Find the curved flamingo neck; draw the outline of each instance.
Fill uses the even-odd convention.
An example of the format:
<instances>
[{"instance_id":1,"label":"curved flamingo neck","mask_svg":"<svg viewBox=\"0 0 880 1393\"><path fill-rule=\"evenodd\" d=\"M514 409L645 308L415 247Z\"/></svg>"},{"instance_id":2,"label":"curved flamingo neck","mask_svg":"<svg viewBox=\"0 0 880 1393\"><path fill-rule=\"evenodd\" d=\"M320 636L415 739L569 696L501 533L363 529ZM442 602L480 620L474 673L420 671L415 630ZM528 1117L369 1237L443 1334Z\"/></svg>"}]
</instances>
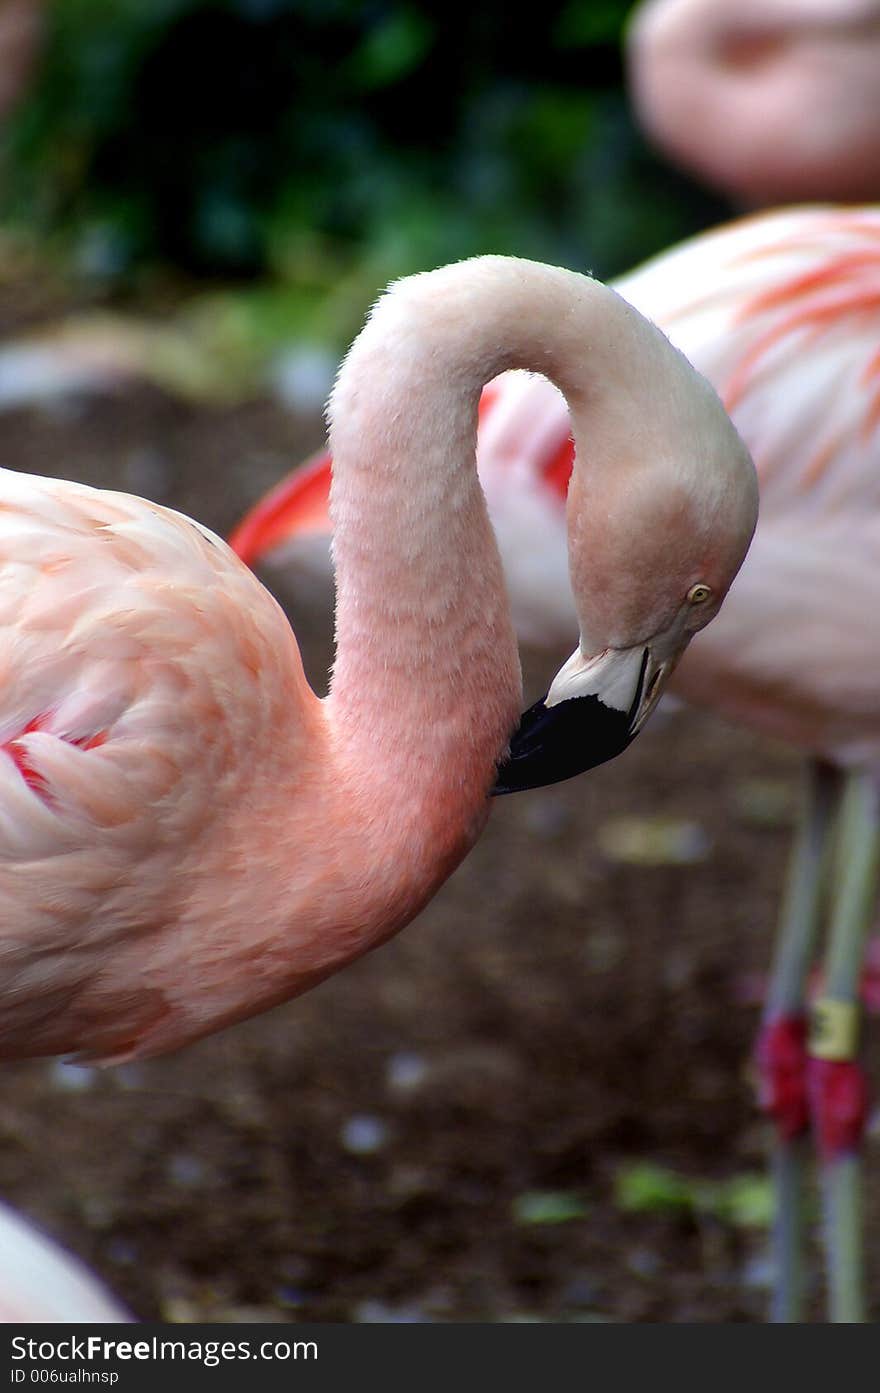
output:
<instances>
[{"instance_id":1,"label":"curved flamingo neck","mask_svg":"<svg viewBox=\"0 0 880 1393\"><path fill-rule=\"evenodd\" d=\"M601 410L607 399L626 398L659 375L656 360L678 359L659 334L608 288L569 271L488 256L400 282L379 301L343 365L330 405L330 446L335 466L331 496L337 582L336 657L327 712L339 752L374 798L426 809L456 807L461 818L481 816L496 764L517 719L521 697L518 659L498 554L475 467L478 394L485 383L508 368L527 368L551 377L569 401L577 437L579 418L590 417L593 459L603 436L623 436L633 425L631 411Z\"/></svg>"}]
</instances>

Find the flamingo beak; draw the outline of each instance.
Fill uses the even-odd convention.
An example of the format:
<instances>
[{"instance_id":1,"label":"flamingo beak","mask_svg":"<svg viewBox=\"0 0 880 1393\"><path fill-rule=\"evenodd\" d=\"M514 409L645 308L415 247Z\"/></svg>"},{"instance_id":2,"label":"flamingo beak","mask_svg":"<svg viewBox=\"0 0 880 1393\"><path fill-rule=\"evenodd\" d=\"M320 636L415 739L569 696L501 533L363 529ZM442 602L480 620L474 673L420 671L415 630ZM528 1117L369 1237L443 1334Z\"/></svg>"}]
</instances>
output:
<instances>
[{"instance_id":1,"label":"flamingo beak","mask_svg":"<svg viewBox=\"0 0 880 1393\"><path fill-rule=\"evenodd\" d=\"M616 757L626 749L657 704L666 679L674 664L666 654L661 661L652 645L640 645L627 649L611 649L585 658L578 649L558 673L546 696L526 711L512 737L507 759L499 766L493 796L549 785L572 777Z\"/></svg>"}]
</instances>

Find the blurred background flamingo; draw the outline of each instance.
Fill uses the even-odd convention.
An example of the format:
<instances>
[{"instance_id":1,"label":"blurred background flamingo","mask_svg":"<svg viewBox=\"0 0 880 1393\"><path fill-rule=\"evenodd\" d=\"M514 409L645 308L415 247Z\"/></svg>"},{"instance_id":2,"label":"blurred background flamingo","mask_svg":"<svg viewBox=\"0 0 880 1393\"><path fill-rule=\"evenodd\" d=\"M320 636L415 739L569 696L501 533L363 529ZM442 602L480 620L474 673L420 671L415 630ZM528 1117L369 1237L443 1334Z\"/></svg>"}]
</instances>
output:
<instances>
[{"instance_id":1,"label":"blurred background flamingo","mask_svg":"<svg viewBox=\"0 0 880 1393\"><path fill-rule=\"evenodd\" d=\"M651 140L675 163L739 203L751 206L809 199L871 200L880 192L880 90L876 78L880 53L880 6L876 0L772 0L766 4L727 5L724 0L647 0L632 15L626 44L629 89L638 118ZM776 1234L777 1264L784 1275L774 1306L781 1318L792 1318L803 1308L794 1293L800 1282L800 1254L794 1219L803 1170L790 1134L797 1129L798 1098L803 1099L803 1024L779 1025L774 1045L783 1067L775 1089L765 1084L764 1097L787 1096L794 1113L782 1127L776 1164L780 1211ZM793 861L786 922L801 915L809 923L815 907L815 849L806 837L803 862ZM783 1003L799 996L802 961L809 932L780 944L774 992ZM812 771L811 806L820 822L827 820L830 775ZM869 805L860 832L858 816L847 820L850 838L872 846L874 813ZM845 1090L852 1113L864 1111L863 1085L853 1079ZM850 1214L844 1224L855 1248L861 1223ZM832 1195L826 1233L834 1244L836 1202ZM863 1303L850 1292L841 1308L860 1311ZM851 993L849 971L836 962L835 973ZM770 1056L771 1037L767 1032L759 1056ZM788 961L788 991L780 973Z\"/></svg>"},{"instance_id":2,"label":"blurred background flamingo","mask_svg":"<svg viewBox=\"0 0 880 1393\"><path fill-rule=\"evenodd\" d=\"M637 9L630 23L627 47L630 91L638 118L650 138L675 163L739 203L750 205L825 199L860 202L880 194L880 3L876 0L712 0L651 0Z\"/></svg>"},{"instance_id":3,"label":"blurred background flamingo","mask_svg":"<svg viewBox=\"0 0 880 1393\"><path fill-rule=\"evenodd\" d=\"M877 468L880 398L876 327L880 303L880 213L874 208L817 208L762 215L704 235L617 281L619 291L658 323L718 387L758 465L763 508L755 545L720 622L692 646L673 678L673 688L690 701L798 745L817 763L798 841L759 1053L762 1100L779 1125L780 1318L796 1319L802 1308L799 1221L808 1117L805 985L818 927L819 870L847 777L864 808L864 823L846 817L839 895L855 897L832 912L826 1015L848 1021L825 1046L813 1038L813 1117L828 1170L827 1188L833 1218L828 1230L848 1251L832 1254L833 1310L844 1320L862 1314L862 1297L852 1293L852 1266L859 1267L856 1160L865 1118L864 1084L856 1061L855 1005L863 941L871 911L877 821L874 784L880 762L880 737L875 692L880 662L871 589L880 534L880 473ZM545 381L511 373L486 388L481 407L478 463L502 551L518 631L532 641L558 642L573 631L573 612L565 572L563 504L574 454L566 411L559 394ZM328 532L326 455L295 471L240 524L231 542L247 560L281 559L302 544L305 565L327 554L314 540Z\"/></svg>"}]
</instances>

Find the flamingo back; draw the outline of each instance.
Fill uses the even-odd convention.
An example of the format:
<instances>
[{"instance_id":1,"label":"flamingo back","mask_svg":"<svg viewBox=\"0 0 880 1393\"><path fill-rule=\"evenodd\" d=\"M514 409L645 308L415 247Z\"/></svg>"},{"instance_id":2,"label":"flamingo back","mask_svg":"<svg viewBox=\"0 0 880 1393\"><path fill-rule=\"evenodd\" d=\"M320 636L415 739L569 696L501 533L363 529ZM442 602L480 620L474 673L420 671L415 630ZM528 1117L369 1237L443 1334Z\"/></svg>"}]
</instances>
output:
<instances>
[{"instance_id":1,"label":"flamingo back","mask_svg":"<svg viewBox=\"0 0 880 1393\"><path fill-rule=\"evenodd\" d=\"M191 949L191 964L217 959L242 918L260 915L260 876L248 867L255 800L275 785L294 792L298 770L307 784L319 722L319 704L308 689L287 620L281 610L220 539L186 518L142 500L59 481L0 471L0 946L5 978L0 1018L0 1054L60 1052L85 1048L98 1055L129 1053L144 1033L169 1012L177 959ZM199 950L196 925L200 918L217 937Z\"/></svg>"}]
</instances>

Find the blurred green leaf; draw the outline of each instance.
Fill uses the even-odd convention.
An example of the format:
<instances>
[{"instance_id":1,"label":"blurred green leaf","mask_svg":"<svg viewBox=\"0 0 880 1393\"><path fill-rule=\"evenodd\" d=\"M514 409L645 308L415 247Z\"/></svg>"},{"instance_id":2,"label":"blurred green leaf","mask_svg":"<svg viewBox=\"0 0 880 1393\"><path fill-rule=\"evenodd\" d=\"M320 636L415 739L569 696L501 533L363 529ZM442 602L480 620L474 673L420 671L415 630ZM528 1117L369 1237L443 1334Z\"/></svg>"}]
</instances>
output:
<instances>
[{"instance_id":1,"label":"blurred green leaf","mask_svg":"<svg viewBox=\"0 0 880 1393\"><path fill-rule=\"evenodd\" d=\"M559 15L554 26L554 37L559 46L574 47L587 47L602 43L612 43L619 35L623 18L632 6L620 0L570 0Z\"/></svg>"},{"instance_id":2,"label":"blurred green leaf","mask_svg":"<svg viewBox=\"0 0 880 1393\"><path fill-rule=\"evenodd\" d=\"M584 1218L589 1211L587 1206L574 1194L567 1192L534 1191L523 1193L514 1200L513 1209L514 1218L517 1223L525 1225L556 1224Z\"/></svg>"},{"instance_id":3,"label":"blurred green leaf","mask_svg":"<svg viewBox=\"0 0 880 1393\"><path fill-rule=\"evenodd\" d=\"M353 78L364 89L377 88L389 85L412 71L425 57L433 39L433 27L426 17L414 9L402 8L382 19L365 36L349 60Z\"/></svg>"},{"instance_id":4,"label":"blurred green leaf","mask_svg":"<svg viewBox=\"0 0 880 1393\"><path fill-rule=\"evenodd\" d=\"M648 1162L621 1168L615 1178L615 1201L619 1208L628 1211L660 1212L682 1210L689 1211L694 1208L694 1191L693 1184L671 1171Z\"/></svg>"},{"instance_id":5,"label":"blurred green leaf","mask_svg":"<svg viewBox=\"0 0 880 1393\"><path fill-rule=\"evenodd\" d=\"M768 1228L773 1216L773 1195L771 1180L763 1175L748 1173L717 1181L687 1177L650 1162L640 1162L620 1168L615 1178L615 1201L622 1210L637 1212L703 1214L710 1215L734 1227Z\"/></svg>"},{"instance_id":6,"label":"blurred green leaf","mask_svg":"<svg viewBox=\"0 0 880 1393\"><path fill-rule=\"evenodd\" d=\"M763 1174L744 1174L732 1178L719 1186L716 1193L714 1211L718 1217L736 1227L768 1228L772 1222L774 1211L774 1199L771 1179Z\"/></svg>"}]
</instances>

